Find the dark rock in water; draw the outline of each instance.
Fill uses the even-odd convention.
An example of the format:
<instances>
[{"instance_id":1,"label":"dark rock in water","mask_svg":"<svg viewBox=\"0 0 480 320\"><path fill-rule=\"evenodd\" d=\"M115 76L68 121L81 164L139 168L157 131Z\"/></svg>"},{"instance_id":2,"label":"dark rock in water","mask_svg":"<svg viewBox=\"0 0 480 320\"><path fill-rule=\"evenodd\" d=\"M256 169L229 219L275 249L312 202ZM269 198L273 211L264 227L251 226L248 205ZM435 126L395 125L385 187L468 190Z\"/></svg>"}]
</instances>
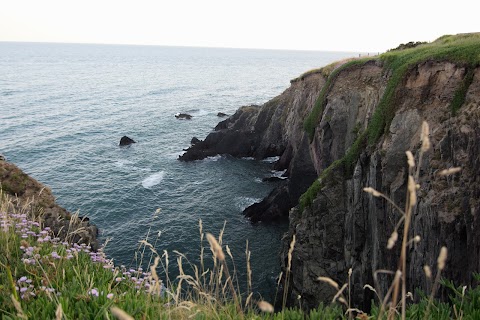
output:
<instances>
[{"instance_id":1,"label":"dark rock in water","mask_svg":"<svg viewBox=\"0 0 480 320\"><path fill-rule=\"evenodd\" d=\"M194 145L200 142L201 140L196 137L192 137L191 141L191 145Z\"/></svg>"},{"instance_id":2,"label":"dark rock in water","mask_svg":"<svg viewBox=\"0 0 480 320\"><path fill-rule=\"evenodd\" d=\"M279 177L275 176L271 176L269 177L265 177L261 180L264 182L275 182L282 181L286 179L286 177Z\"/></svg>"},{"instance_id":3,"label":"dark rock in water","mask_svg":"<svg viewBox=\"0 0 480 320\"><path fill-rule=\"evenodd\" d=\"M126 136L123 136L120 141L119 145L122 146L131 145L129 144L135 143L137 142L132 139Z\"/></svg>"},{"instance_id":4,"label":"dark rock in water","mask_svg":"<svg viewBox=\"0 0 480 320\"><path fill-rule=\"evenodd\" d=\"M222 112L218 112L217 115L219 117L227 117L228 115Z\"/></svg>"},{"instance_id":5,"label":"dark rock in water","mask_svg":"<svg viewBox=\"0 0 480 320\"><path fill-rule=\"evenodd\" d=\"M0 154L0 161L5 161L5 157L4 156Z\"/></svg>"},{"instance_id":6,"label":"dark rock in water","mask_svg":"<svg viewBox=\"0 0 480 320\"><path fill-rule=\"evenodd\" d=\"M280 221L286 221L288 216L284 213L288 211L292 207L291 198L288 188L287 184L283 184L275 189L264 199L260 203L255 203L244 210L243 213L252 223L256 223L261 221L265 222Z\"/></svg>"},{"instance_id":7,"label":"dark rock in water","mask_svg":"<svg viewBox=\"0 0 480 320\"><path fill-rule=\"evenodd\" d=\"M177 113L176 115L175 113L175 117L178 119L180 119L191 120L192 116L190 114L182 113Z\"/></svg>"}]
</instances>

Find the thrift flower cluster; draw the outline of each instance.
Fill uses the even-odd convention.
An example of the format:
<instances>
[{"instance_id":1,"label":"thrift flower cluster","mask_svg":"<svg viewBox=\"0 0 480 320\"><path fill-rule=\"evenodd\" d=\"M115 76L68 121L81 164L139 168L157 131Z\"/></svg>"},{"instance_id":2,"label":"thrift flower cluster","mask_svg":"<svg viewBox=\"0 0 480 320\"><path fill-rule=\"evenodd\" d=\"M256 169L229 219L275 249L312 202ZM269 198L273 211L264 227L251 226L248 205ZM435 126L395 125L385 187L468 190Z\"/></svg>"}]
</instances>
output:
<instances>
[{"instance_id":1,"label":"thrift flower cluster","mask_svg":"<svg viewBox=\"0 0 480 320\"><path fill-rule=\"evenodd\" d=\"M19 249L23 252L22 258L26 271L38 264L45 265L78 258L80 254L85 254L89 255L92 262L102 264L103 268L112 272L112 278L115 284L119 285L124 282L132 284L136 290L142 290L151 293L150 289L155 285L155 281L152 277L150 272L144 272L142 268L134 269L129 268L128 271L125 266L115 267L112 259L107 258L102 247L96 252L92 252L86 244L82 244L63 242L57 237L49 227L42 228L38 222L29 220L26 214L11 214L0 212L0 232L7 232L13 228L14 232L22 239ZM35 280L26 276L22 276L16 281L15 285L21 299L26 300L31 299L42 293L49 295L53 294L60 295L52 286L40 285L35 288ZM98 297L105 294L97 288L91 288L85 293L92 297ZM41 254L43 247L48 244L53 248L51 252L47 254ZM113 299L115 295L109 291L106 295L107 299ZM161 294L164 295L167 289L161 284ZM42 280L39 284L46 284L46 280Z\"/></svg>"}]
</instances>

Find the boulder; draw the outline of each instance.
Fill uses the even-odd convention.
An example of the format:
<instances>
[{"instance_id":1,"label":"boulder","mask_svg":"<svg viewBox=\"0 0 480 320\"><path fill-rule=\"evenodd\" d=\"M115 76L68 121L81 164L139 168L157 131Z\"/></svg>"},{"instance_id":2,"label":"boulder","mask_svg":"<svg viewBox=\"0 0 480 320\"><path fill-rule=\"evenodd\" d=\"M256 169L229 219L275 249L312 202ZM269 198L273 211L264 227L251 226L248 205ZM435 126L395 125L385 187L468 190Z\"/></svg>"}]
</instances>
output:
<instances>
[{"instance_id":1,"label":"boulder","mask_svg":"<svg viewBox=\"0 0 480 320\"><path fill-rule=\"evenodd\" d=\"M132 139L126 136L123 136L120 140L120 141L119 145L122 146L126 146L132 144L132 143L136 143L137 142Z\"/></svg>"},{"instance_id":2,"label":"boulder","mask_svg":"<svg viewBox=\"0 0 480 320\"><path fill-rule=\"evenodd\" d=\"M191 145L194 145L200 142L201 140L196 137L192 137L191 141Z\"/></svg>"},{"instance_id":3,"label":"boulder","mask_svg":"<svg viewBox=\"0 0 480 320\"><path fill-rule=\"evenodd\" d=\"M184 119L187 120L191 120L192 116L190 114L182 113L178 113L174 115L176 116L175 117L178 119L182 119L180 120Z\"/></svg>"}]
</instances>

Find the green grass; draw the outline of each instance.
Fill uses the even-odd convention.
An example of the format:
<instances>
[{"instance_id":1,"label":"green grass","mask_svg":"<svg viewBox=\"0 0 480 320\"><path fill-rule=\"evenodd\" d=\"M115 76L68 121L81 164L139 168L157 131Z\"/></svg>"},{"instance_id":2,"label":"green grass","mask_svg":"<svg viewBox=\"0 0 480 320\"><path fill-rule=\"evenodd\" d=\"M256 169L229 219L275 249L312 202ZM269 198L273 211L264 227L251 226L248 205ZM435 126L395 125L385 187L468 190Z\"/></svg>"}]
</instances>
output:
<instances>
[{"instance_id":1,"label":"green grass","mask_svg":"<svg viewBox=\"0 0 480 320\"><path fill-rule=\"evenodd\" d=\"M319 122L321 118L325 105L326 97L331 89L336 79L341 72L347 70L352 67L365 64L367 62L373 60L370 58L363 58L349 61L340 66L332 71L329 75L325 84L322 88L313 108L311 112L304 122L304 128L309 136L309 140L313 141L316 126Z\"/></svg>"},{"instance_id":2,"label":"green grass","mask_svg":"<svg viewBox=\"0 0 480 320\"><path fill-rule=\"evenodd\" d=\"M390 125L395 113L395 93L397 88L406 75L407 71L418 64L429 60L438 61L448 61L462 65L468 68L474 68L480 64L480 33L453 36L444 36L431 43L421 45L408 49L396 51L391 51L383 54L379 57L385 64L385 68L389 69L392 74L389 80L383 96L376 109L368 126L368 141L371 146L376 143ZM462 85L462 89L458 90L458 96L454 100L458 100L452 108L458 109L463 103L468 86Z\"/></svg>"},{"instance_id":3,"label":"green grass","mask_svg":"<svg viewBox=\"0 0 480 320\"><path fill-rule=\"evenodd\" d=\"M170 290L149 290L149 286L154 284L154 277L137 268L130 270L122 266L116 266L102 252L91 253L85 245L81 246L62 242L54 237L49 229L43 227L41 220L34 221L28 212L12 212L10 200L0 192L0 319L114 319L112 307L119 308L136 319L270 319L274 320L295 319L348 319L345 306L338 304L324 305L320 303L318 307L306 313L299 308L287 308L270 313L260 311L252 301L246 305L244 294L241 299L242 306L239 310L231 295L224 293L226 283L219 280L218 273L211 273L218 283L208 290L199 292L202 288L194 284L197 276L189 276L179 271L179 276L173 283L168 281ZM448 302L434 300L432 306L428 307L429 299L425 294L418 303L407 306L407 319L422 319L426 315L438 319L462 318L467 319L476 319L480 314L480 288L476 287L464 289L455 285L450 281L444 280L443 284L451 294ZM369 317L377 318L379 312L378 301L374 301ZM328 179L331 169L326 171L324 178ZM210 275L200 280L209 282ZM475 275L476 282L480 282L480 276ZM142 249L137 253L143 256Z\"/></svg>"},{"instance_id":4,"label":"green grass","mask_svg":"<svg viewBox=\"0 0 480 320\"><path fill-rule=\"evenodd\" d=\"M469 66L465 76L462 82L455 92L453 99L450 105L450 108L453 116L455 116L465 101L466 95L467 92L469 87L473 81L474 75L474 68L471 66Z\"/></svg>"},{"instance_id":5,"label":"green grass","mask_svg":"<svg viewBox=\"0 0 480 320\"><path fill-rule=\"evenodd\" d=\"M367 127L366 131L359 136L338 163L331 164L336 168L341 164L345 170L345 177L352 176L355 164L359 156L366 146L376 144L390 125L395 113L395 96L396 90L409 70L420 63L427 61L450 61L466 67L467 71L462 83L456 91L450 106L453 115L455 115L463 104L468 89L473 80L473 70L480 65L480 33L444 36L431 43L418 45L412 48L390 51L381 55L378 59L384 62L385 68L391 72L385 91ZM367 60L354 60L333 71L322 89L310 115L305 119L304 126L311 142L315 133L315 129L320 121L325 105L325 99L339 73L344 70L364 64ZM321 187L317 181L300 197L300 209L310 206Z\"/></svg>"}]
</instances>

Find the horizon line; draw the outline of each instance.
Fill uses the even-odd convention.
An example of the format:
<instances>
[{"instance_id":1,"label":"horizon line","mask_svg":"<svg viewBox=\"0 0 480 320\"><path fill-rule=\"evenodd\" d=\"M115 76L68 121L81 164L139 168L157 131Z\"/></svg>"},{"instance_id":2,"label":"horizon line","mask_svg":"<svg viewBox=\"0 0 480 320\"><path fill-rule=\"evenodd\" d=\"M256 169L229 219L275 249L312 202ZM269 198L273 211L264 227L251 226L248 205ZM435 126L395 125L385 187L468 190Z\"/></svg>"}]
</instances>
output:
<instances>
[{"instance_id":1,"label":"horizon line","mask_svg":"<svg viewBox=\"0 0 480 320\"><path fill-rule=\"evenodd\" d=\"M117 46L127 46L150 47L159 47L182 48L191 48L214 49L224 49L247 50L254 50L277 51L285 51L308 52L337 52L357 54L362 53L362 54L371 53L379 53L379 51L362 51L340 50L330 50L308 49L303 49L269 48L241 47L235 47L207 46L185 45L152 44L124 43L110 43L88 42L72 42L50 41L30 41L14 40L16 41L8 40L0 40L0 43L4 43L45 44L60 44L83 45L94 45Z\"/></svg>"}]
</instances>

